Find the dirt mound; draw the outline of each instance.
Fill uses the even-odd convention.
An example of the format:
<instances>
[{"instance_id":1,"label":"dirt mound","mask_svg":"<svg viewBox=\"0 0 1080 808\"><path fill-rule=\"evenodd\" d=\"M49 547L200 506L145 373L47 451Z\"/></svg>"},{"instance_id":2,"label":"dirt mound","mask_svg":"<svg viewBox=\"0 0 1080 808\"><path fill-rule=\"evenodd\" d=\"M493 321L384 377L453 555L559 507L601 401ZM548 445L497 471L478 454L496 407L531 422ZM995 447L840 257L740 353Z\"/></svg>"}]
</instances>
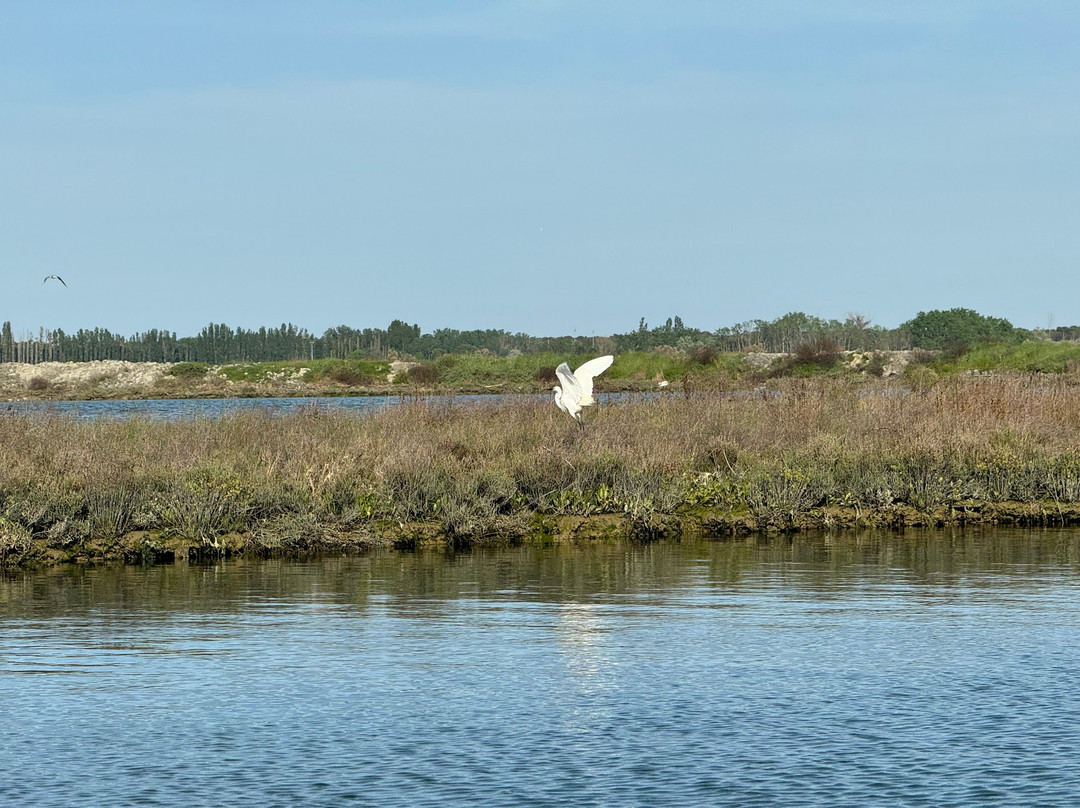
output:
<instances>
[{"instance_id":1,"label":"dirt mound","mask_svg":"<svg viewBox=\"0 0 1080 808\"><path fill-rule=\"evenodd\" d=\"M112 360L87 362L47 362L38 364L10 363L0 363L0 393L7 397L17 397L29 390L57 386L71 386L94 385L107 389L150 388L173 366L165 363L140 363Z\"/></svg>"}]
</instances>

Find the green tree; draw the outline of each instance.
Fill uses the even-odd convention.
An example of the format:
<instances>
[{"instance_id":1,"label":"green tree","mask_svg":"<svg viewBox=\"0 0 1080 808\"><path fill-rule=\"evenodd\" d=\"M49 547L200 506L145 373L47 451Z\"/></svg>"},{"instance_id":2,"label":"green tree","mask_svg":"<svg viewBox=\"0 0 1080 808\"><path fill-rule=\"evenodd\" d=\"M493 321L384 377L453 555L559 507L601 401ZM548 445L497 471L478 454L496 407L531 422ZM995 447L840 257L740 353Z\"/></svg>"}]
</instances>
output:
<instances>
[{"instance_id":1,"label":"green tree","mask_svg":"<svg viewBox=\"0 0 1080 808\"><path fill-rule=\"evenodd\" d=\"M421 335L420 325L410 325L400 319L394 319L387 329L387 347L402 353L413 353L415 346Z\"/></svg>"},{"instance_id":2,"label":"green tree","mask_svg":"<svg viewBox=\"0 0 1080 808\"><path fill-rule=\"evenodd\" d=\"M912 347L930 349L939 349L950 343L963 343L968 344L979 341L1021 342L1024 335L1022 330L1015 328L1007 319L984 316L970 309L954 308L946 311L936 310L920 313L899 327L908 333Z\"/></svg>"},{"instance_id":3,"label":"green tree","mask_svg":"<svg viewBox=\"0 0 1080 808\"><path fill-rule=\"evenodd\" d=\"M10 321L5 321L0 332L0 362L9 362L13 361L13 347L14 343L11 324Z\"/></svg>"}]
</instances>

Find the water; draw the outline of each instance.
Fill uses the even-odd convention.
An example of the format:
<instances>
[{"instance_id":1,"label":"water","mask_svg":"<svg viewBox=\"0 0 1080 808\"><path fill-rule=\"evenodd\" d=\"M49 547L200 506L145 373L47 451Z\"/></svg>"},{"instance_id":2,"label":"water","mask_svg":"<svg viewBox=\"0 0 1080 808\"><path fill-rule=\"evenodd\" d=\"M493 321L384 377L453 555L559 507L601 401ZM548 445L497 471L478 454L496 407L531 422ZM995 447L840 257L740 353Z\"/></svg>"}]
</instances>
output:
<instances>
[{"instance_id":1,"label":"water","mask_svg":"<svg viewBox=\"0 0 1080 808\"><path fill-rule=\"evenodd\" d=\"M42 402L38 401L13 402L7 405L7 411L15 413L51 413L83 420L142 417L158 420L173 420L199 418L218 418L231 413L248 410L257 410L274 414L283 414L312 407L363 413L383 409L409 399L395 396L370 396L366 397L329 397L186 399L77 401ZM452 400L467 403L493 398L489 396L457 396Z\"/></svg>"},{"instance_id":2,"label":"water","mask_svg":"<svg viewBox=\"0 0 1080 808\"><path fill-rule=\"evenodd\" d=\"M527 547L456 554L388 554L309 561L241 561L202 566L66 568L0 577L0 804L7 806L1070 806L1080 804L1080 531L996 531L785 540Z\"/></svg>"},{"instance_id":3,"label":"water","mask_svg":"<svg viewBox=\"0 0 1080 808\"><path fill-rule=\"evenodd\" d=\"M9 402L0 407L0 413L31 414L54 414L81 420L111 419L141 417L157 420L174 420L200 418L219 418L234 412L253 410L275 414L285 414L313 407L326 410L339 410L357 413L368 413L418 399L414 396L362 396L356 397L234 398L71 401L29 401ZM550 394L533 395L479 395L425 396L419 399L430 403L475 406L493 406L508 400L537 398L550 401ZM599 403L657 398L655 393L610 393L595 396Z\"/></svg>"}]
</instances>

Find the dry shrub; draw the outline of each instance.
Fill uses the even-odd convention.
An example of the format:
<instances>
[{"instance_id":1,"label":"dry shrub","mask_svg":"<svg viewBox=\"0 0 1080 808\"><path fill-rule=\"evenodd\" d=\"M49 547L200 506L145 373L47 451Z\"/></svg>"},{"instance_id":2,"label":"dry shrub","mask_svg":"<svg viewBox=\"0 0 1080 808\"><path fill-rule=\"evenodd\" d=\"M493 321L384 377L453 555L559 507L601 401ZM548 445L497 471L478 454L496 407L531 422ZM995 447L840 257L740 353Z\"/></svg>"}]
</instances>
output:
<instances>
[{"instance_id":1,"label":"dry shrub","mask_svg":"<svg viewBox=\"0 0 1080 808\"><path fill-rule=\"evenodd\" d=\"M945 341L942 345L941 359L952 362L957 360L967 352L970 346L966 341L959 339L951 339Z\"/></svg>"},{"instance_id":2,"label":"dry shrub","mask_svg":"<svg viewBox=\"0 0 1080 808\"><path fill-rule=\"evenodd\" d=\"M534 375L534 380L538 383L546 385L554 385L558 381L555 367L545 366L538 369Z\"/></svg>"},{"instance_id":3,"label":"dry shrub","mask_svg":"<svg viewBox=\"0 0 1080 808\"><path fill-rule=\"evenodd\" d=\"M714 364L718 358L718 354L716 350L709 346L702 345L695 348L688 353L687 358L692 363L704 366L708 366Z\"/></svg>"},{"instance_id":4,"label":"dry shrub","mask_svg":"<svg viewBox=\"0 0 1080 808\"><path fill-rule=\"evenodd\" d=\"M832 366L840 359L842 352L836 340L829 337L822 337L801 343L795 348L794 357L796 362L802 364L814 364L824 367Z\"/></svg>"},{"instance_id":5,"label":"dry shrub","mask_svg":"<svg viewBox=\"0 0 1080 808\"><path fill-rule=\"evenodd\" d=\"M880 377L884 375L887 363L887 357L882 351L874 351L870 357L861 366L861 370L868 375L876 377Z\"/></svg>"},{"instance_id":6,"label":"dry shrub","mask_svg":"<svg viewBox=\"0 0 1080 808\"><path fill-rule=\"evenodd\" d=\"M27 386L30 391L43 391L48 389L50 385L47 379L39 375L30 379Z\"/></svg>"},{"instance_id":7,"label":"dry shrub","mask_svg":"<svg viewBox=\"0 0 1080 808\"><path fill-rule=\"evenodd\" d=\"M288 513L273 516L259 524L247 538L249 545L264 554L272 554L279 551L312 551L325 549L333 543L333 536L326 523L319 519L315 513Z\"/></svg>"},{"instance_id":8,"label":"dry shrub","mask_svg":"<svg viewBox=\"0 0 1080 808\"><path fill-rule=\"evenodd\" d=\"M15 565L23 562L32 554L33 544L30 532L23 526L0 517L0 568L10 565Z\"/></svg>"},{"instance_id":9,"label":"dry shrub","mask_svg":"<svg viewBox=\"0 0 1080 808\"><path fill-rule=\"evenodd\" d=\"M417 385L428 386L436 384L439 379L439 368L435 364L427 363L412 366L407 370L409 382Z\"/></svg>"}]
</instances>

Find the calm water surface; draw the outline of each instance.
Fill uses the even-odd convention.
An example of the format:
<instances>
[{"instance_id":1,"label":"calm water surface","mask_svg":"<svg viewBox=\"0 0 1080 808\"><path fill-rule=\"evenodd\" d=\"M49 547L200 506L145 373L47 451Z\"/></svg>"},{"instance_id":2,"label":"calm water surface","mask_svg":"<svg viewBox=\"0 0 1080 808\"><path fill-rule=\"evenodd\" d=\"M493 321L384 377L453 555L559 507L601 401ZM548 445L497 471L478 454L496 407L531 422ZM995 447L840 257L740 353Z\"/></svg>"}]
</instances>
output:
<instances>
[{"instance_id":1,"label":"calm water surface","mask_svg":"<svg viewBox=\"0 0 1080 808\"><path fill-rule=\"evenodd\" d=\"M303 562L230 562L209 566L68 568L0 577L0 806L1075 806L1080 798L1080 531L998 531L794 540L533 547L456 554L384 554Z\"/></svg>"},{"instance_id":2,"label":"calm water surface","mask_svg":"<svg viewBox=\"0 0 1080 808\"><path fill-rule=\"evenodd\" d=\"M140 417L158 420L172 420L202 418L218 418L236 412L255 410L272 414L285 414L313 407L321 409L363 413L380 410L406 402L419 400L416 396L359 396L353 397L237 398L209 399L112 400L90 401L25 401L4 403L2 412L25 414L61 415L81 420L111 419ZM481 406L495 406L509 401L535 399L552 400L547 393L535 395L480 395L424 396L419 399L429 403ZM648 400L658 397L653 393L609 393L596 395L599 403Z\"/></svg>"},{"instance_id":3,"label":"calm water surface","mask_svg":"<svg viewBox=\"0 0 1080 808\"><path fill-rule=\"evenodd\" d=\"M386 408L409 399L396 396L370 396L366 397L321 397L129 400L83 401L61 401L53 402L33 401L13 402L7 405L9 411L20 413L58 414L83 420L141 417L164 420L200 418L217 418L238 411L257 410L274 414L282 414L313 407L363 413ZM456 396L453 401L467 402L494 398L490 396Z\"/></svg>"}]
</instances>

